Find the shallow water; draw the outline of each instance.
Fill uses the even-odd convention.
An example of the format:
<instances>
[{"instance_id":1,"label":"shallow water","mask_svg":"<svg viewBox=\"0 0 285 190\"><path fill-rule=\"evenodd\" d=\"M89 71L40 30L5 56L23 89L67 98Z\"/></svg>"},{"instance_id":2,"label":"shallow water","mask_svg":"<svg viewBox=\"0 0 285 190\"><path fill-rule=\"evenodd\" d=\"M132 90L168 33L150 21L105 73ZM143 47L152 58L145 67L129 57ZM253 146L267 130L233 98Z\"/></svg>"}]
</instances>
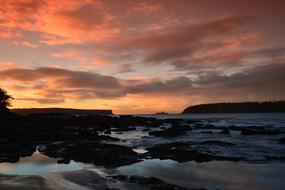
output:
<instances>
[{"instance_id":1,"label":"shallow water","mask_svg":"<svg viewBox=\"0 0 285 190\"><path fill-rule=\"evenodd\" d=\"M285 190L285 184L284 180L285 172L285 165L282 163L260 164L251 164L222 161L217 161L201 163L197 163L193 161L189 162L181 163L171 160L165 160L151 159L128 166L121 167L117 169L122 175L136 175L148 177L157 177L169 183L191 188L201 188L227 190L227 189L236 190L243 190L247 189L256 190L267 190L271 189L278 190Z\"/></svg>"},{"instance_id":2,"label":"shallow water","mask_svg":"<svg viewBox=\"0 0 285 190\"><path fill-rule=\"evenodd\" d=\"M196 119L205 123L220 126L232 126L230 125L239 126L264 126L281 127L285 127L285 113L231 113L227 114L162 114L142 115L138 115L136 116L153 117L162 119L171 118L193 119L195 120Z\"/></svg>"},{"instance_id":3,"label":"shallow water","mask_svg":"<svg viewBox=\"0 0 285 190\"><path fill-rule=\"evenodd\" d=\"M0 166L0 174L19 175L39 175L49 173L62 172L66 172L79 170L93 166L93 165L76 162L72 161L68 164L58 164L57 161L58 159L51 158L42 154L37 151L35 152L34 152L32 156L21 158L19 162L15 163L1 163Z\"/></svg>"}]
</instances>

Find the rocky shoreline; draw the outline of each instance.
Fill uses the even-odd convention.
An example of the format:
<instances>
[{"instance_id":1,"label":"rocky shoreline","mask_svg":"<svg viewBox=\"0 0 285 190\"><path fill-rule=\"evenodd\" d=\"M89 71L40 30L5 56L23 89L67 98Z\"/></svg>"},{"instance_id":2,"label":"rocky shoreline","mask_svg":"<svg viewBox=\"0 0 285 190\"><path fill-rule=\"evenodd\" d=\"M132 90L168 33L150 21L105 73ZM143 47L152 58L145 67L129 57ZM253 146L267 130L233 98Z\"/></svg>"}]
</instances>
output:
<instances>
[{"instance_id":1,"label":"rocky shoreline","mask_svg":"<svg viewBox=\"0 0 285 190\"><path fill-rule=\"evenodd\" d=\"M18 116L14 115L9 117L0 118L1 127L0 128L0 163L6 162L17 163L21 157L31 156L37 149L40 153L53 158L57 158L59 164L68 164L71 160L84 163L89 163L111 169L136 163L149 159L168 159L180 162L194 161L198 162L221 161L265 163L278 161L281 162L285 160L285 151L284 143L285 133L284 129L273 129L267 126L261 127L251 126L243 127L231 126L226 128L208 124L201 124L200 120L180 119L163 119L129 116L66 116L48 115L40 114L42 115ZM148 189L186 189L169 184L165 184L160 179L144 178L137 176L113 176L114 179L124 182L133 182L144 186ZM112 134L121 135L132 132L137 133L145 132L145 136L136 141L124 140L112 136ZM260 138L265 139L273 143L272 147L276 145L276 150L269 151L267 146L255 146L255 142ZM141 153L137 152L133 149L144 146L145 152ZM250 139L254 136L254 140Z\"/></svg>"}]
</instances>

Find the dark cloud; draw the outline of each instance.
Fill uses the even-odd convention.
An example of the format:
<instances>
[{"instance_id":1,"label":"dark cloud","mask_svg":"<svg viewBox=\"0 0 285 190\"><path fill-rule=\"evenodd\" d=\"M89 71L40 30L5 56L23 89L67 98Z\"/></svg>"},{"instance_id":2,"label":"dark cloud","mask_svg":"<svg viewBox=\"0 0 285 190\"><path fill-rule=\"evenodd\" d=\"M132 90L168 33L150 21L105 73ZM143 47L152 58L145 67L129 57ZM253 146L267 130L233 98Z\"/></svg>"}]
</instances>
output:
<instances>
[{"instance_id":1,"label":"dark cloud","mask_svg":"<svg viewBox=\"0 0 285 190\"><path fill-rule=\"evenodd\" d=\"M150 81L146 82L140 84L130 85L126 87L128 93L138 94L142 93L143 94L147 94L152 93L156 94L165 93L163 94L172 93L179 94L184 93L192 89L193 88L192 83L193 83L189 78L185 77L176 77L178 78L168 79L169 80L154 79Z\"/></svg>"},{"instance_id":2,"label":"dark cloud","mask_svg":"<svg viewBox=\"0 0 285 190\"><path fill-rule=\"evenodd\" d=\"M37 102L35 103L44 104L55 104L64 103L65 101L65 99L63 98L17 98L17 100L28 101Z\"/></svg>"},{"instance_id":3,"label":"dark cloud","mask_svg":"<svg viewBox=\"0 0 285 190\"><path fill-rule=\"evenodd\" d=\"M87 88L97 88L101 89L112 88L118 88L120 85L118 80L114 77L101 75L96 73L89 72L75 71L57 68L42 67L40 68L32 69L14 68L0 71L2 79L11 79L21 81L34 81L44 79L49 79L56 80L56 84L60 86L65 86L73 88L78 88L76 87L82 88L86 87Z\"/></svg>"},{"instance_id":4,"label":"dark cloud","mask_svg":"<svg viewBox=\"0 0 285 190\"><path fill-rule=\"evenodd\" d=\"M26 100L35 101L42 104L55 103L61 103L68 99L80 100L93 98L108 99L123 97L127 96L128 94L141 95L187 96L191 97L196 96L202 97L208 100L217 100L221 101L226 100L265 100L284 99L285 95L285 61L278 61L278 62L248 69L246 71L240 72L230 75L225 75L210 71L198 76L195 80L188 77L179 77L163 79L156 78L145 80L135 79L137 80L129 80L121 79L110 76L105 76L90 72L73 71L65 69L53 68L21 69L17 68L0 71L2 81L17 80L18 84L22 82L24 87L30 88L24 85L28 80L32 90L38 90L37 94L42 97L30 99L24 98L20 100Z\"/></svg>"},{"instance_id":5,"label":"dark cloud","mask_svg":"<svg viewBox=\"0 0 285 190\"><path fill-rule=\"evenodd\" d=\"M118 50L122 50L129 51L134 50L141 51L145 54L144 61L147 62L156 63L169 62L178 58L188 57L198 50L205 46L209 46L209 44L205 44L206 40L225 37L226 35L230 35L234 33L250 18L247 17L232 16L228 17L222 18L216 20L210 21L204 23L193 25L189 27L185 27L169 32L161 34L150 35L141 37L134 38L126 41L123 45L118 47Z\"/></svg>"}]
</instances>

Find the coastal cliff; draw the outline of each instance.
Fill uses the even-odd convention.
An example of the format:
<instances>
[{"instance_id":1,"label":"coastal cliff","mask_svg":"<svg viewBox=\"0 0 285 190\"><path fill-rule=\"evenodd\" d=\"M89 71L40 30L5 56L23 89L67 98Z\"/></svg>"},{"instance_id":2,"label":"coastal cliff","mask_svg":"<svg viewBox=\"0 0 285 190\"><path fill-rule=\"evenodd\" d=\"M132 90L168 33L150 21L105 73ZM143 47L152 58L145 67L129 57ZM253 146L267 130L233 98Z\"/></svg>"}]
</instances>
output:
<instances>
[{"instance_id":1,"label":"coastal cliff","mask_svg":"<svg viewBox=\"0 0 285 190\"><path fill-rule=\"evenodd\" d=\"M12 109L11 111L20 115L40 114L56 114L73 115L113 115L112 110L108 110L84 109L79 109L61 108L30 108L28 109Z\"/></svg>"},{"instance_id":2,"label":"coastal cliff","mask_svg":"<svg viewBox=\"0 0 285 190\"><path fill-rule=\"evenodd\" d=\"M284 113L285 111L285 101L271 101L269 102L251 102L231 103L220 103L202 104L188 107L181 113L184 114L207 113L280 113Z\"/></svg>"}]
</instances>

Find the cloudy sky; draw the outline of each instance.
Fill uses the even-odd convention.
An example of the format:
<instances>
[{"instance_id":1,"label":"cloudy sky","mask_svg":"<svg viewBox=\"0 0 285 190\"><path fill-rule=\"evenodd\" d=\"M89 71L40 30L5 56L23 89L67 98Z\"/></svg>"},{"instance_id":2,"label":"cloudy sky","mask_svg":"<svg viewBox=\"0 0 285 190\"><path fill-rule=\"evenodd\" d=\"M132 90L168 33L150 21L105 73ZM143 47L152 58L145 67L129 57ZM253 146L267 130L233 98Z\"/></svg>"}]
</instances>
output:
<instances>
[{"instance_id":1,"label":"cloudy sky","mask_svg":"<svg viewBox=\"0 0 285 190\"><path fill-rule=\"evenodd\" d=\"M160 111L173 112L180 112L187 106L201 103L239 101L260 101L285 99L285 1L281 0L120 0L70 0L66 1L50 0L0 0L0 86L14 96L13 107L64 107L96 109L111 109L116 113L151 113Z\"/></svg>"}]
</instances>

